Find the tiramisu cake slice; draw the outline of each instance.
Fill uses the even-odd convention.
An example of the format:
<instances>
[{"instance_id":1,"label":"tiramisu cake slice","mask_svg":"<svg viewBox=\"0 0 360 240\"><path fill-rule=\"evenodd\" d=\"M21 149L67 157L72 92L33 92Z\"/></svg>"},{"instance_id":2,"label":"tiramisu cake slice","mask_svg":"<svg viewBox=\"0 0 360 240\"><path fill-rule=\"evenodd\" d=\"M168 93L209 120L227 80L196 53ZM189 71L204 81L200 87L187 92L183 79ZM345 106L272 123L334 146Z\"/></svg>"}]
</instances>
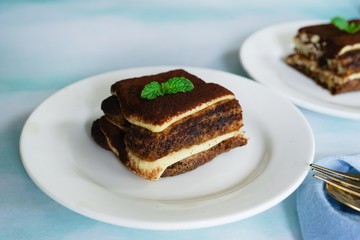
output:
<instances>
[{"instance_id":1,"label":"tiramisu cake slice","mask_svg":"<svg viewBox=\"0 0 360 240\"><path fill-rule=\"evenodd\" d=\"M144 178L152 180L156 180L162 177L173 176L190 171L208 162L218 155L233 148L245 145L247 141L241 130L243 125L242 108L232 92L217 84L207 83L195 76L183 70L174 70L163 73L118 81L111 86L112 95L102 102L102 109L105 115L93 122L92 131L92 136L99 145L114 152L125 166L135 173ZM193 85L193 90L171 94L164 94L153 99L147 99L140 96L144 88L151 83L158 82L159 86L174 78L181 78L190 81Z\"/></svg>"},{"instance_id":2,"label":"tiramisu cake slice","mask_svg":"<svg viewBox=\"0 0 360 240\"><path fill-rule=\"evenodd\" d=\"M286 57L286 63L313 79L316 83L329 90L333 94L337 94L351 91L360 90L360 31L348 32L332 23L304 27L299 29L294 39L295 49L295 53ZM360 20L353 20L348 22L345 19L343 25L355 26L360 23Z\"/></svg>"}]
</instances>

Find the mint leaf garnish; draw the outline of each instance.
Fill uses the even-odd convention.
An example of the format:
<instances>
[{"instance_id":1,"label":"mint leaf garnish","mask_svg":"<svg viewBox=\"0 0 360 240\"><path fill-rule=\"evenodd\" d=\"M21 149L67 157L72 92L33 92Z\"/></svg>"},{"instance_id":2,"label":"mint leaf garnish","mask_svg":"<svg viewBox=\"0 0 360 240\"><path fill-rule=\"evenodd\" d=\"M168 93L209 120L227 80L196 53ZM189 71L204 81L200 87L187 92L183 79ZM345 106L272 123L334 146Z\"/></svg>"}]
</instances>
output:
<instances>
[{"instance_id":1,"label":"mint leaf garnish","mask_svg":"<svg viewBox=\"0 0 360 240\"><path fill-rule=\"evenodd\" d=\"M162 96L166 94L175 94L179 92L184 92L191 91L194 87L193 83L188 79L184 77L174 77L169 79L167 79L169 80L160 84L157 82L152 82L146 85L143 89L141 93L141 97L147 99L153 99L157 97Z\"/></svg>"},{"instance_id":2,"label":"mint leaf garnish","mask_svg":"<svg viewBox=\"0 0 360 240\"><path fill-rule=\"evenodd\" d=\"M358 23L353 22L349 23L348 21L340 17L335 17L331 19L331 22L339 29L343 31L345 31L352 34L357 32L360 31L360 22Z\"/></svg>"},{"instance_id":3,"label":"mint leaf garnish","mask_svg":"<svg viewBox=\"0 0 360 240\"><path fill-rule=\"evenodd\" d=\"M178 92L184 92L191 91L194 87L191 81L188 79L184 77L172 77L174 78L170 78L168 81L161 84L163 92L166 94L174 94Z\"/></svg>"},{"instance_id":4,"label":"mint leaf garnish","mask_svg":"<svg viewBox=\"0 0 360 240\"><path fill-rule=\"evenodd\" d=\"M154 81L146 85L145 86L142 91L141 93L141 97L143 98L150 99L155 99L156 97L163 96L163 92L161 86L158 82Z\"/></svg>"},{"instance_id":5,"label":"mint leaf garnish","mask_svg":"<svg viewBox=\"0 0 360 240\"><path fill-rule=\"evenodd\" d=\"M349 30L351 33L355 33L359 31L360 31L360 23L357 23L353 22L349 24Z\"/></svg>"}]
</instances>

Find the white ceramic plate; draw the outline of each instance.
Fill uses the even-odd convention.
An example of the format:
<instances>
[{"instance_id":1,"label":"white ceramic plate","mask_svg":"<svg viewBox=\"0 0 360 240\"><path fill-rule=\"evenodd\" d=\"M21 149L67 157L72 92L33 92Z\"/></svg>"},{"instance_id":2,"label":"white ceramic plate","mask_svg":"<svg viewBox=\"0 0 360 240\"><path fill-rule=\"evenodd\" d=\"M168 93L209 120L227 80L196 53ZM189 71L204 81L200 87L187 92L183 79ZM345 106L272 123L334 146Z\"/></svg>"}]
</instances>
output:
<instances>
[{"instance_id":1,"label":"white ceramic plate","mask_svg":"<svg viewBox=\"0 0 360 240\"><path fill-rule=\"evenodd\" d=\"M325 21L313 20L307 20L280 24L268 27L258 31L247 38L240 49L239 56L244 68L252 78L274 89L287 97L299 106L318 112L340 117L354 119L360 119L360 92L354 92L333 96L325 89L317 85L310 79L287 65L284 61L284 57L293 52L293 38L300 27L321 23Z\"/></svg>"},{"instance_id":2,"label":"white ceramic plate","mask_svg":"<svg viewBox=\"0 0 360 240\"><path fill-rule=\"evenodd\" d=\"M148 67L116 71L88 78L67 87L51 96L36 109L28 119L21 134L20 147L23 164L33 181L52 198L66 207L86 216L106 222L123 226L148 229L186 229L206 227L227 223L249 217L270 208L284 199L298 187L308 172L308 166L312 161L314 153L314 142L311 130L303 115L286 99L275 94L268 89L250 80L231 74L213 70L188 67L184 69L210 82L217 82L233 91L243 107L246 134L249 139L248 145L223 154L207 164L191 172L178 176L152 181L144 180L125 169L112 153L101 148L92 141L89 131L92 121L102 115L100 108L101 101L109 95L111 84L120 79L158 73L180 67Z\"/></svg>"}]
</instances>

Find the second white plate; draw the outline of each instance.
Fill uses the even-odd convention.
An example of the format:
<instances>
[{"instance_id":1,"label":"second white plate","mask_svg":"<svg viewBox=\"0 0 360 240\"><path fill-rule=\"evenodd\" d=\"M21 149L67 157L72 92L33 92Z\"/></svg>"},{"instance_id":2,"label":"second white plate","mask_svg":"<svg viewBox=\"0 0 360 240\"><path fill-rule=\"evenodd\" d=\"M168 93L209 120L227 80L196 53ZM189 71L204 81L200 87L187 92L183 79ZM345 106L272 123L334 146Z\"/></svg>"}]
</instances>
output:
<instances>
[{"instance_id":1,"label":"second white plate","mask_svg":"<svg viewBox=\"0 0 360 240\"><path fill-rule=\"evenodd\" d=\"M314 154L314 142L311 130L306 120L296 107L286 99L273 93L267 88L250 80L228 73L206 69L188 67L184 69L207 81L218 83L232 90L243 107L246 136L250 139L248 145L220 155L216 159L193 171L174 177L165 178L155 182L142 179L125 168L112 153L103 149L93 142L89 132L92 121L101 116L100 104L103 99L110 95L110 85L120 79L159 73L181 67L150 67L116 71L92 77L76 83L61 90L46 100L31 114L22 131L20 142L20 150L23 163L29 175L42 190L55 200L76 212L95 219L122 226L150 229L185 229L207 227L226 223L246 218L262 212L283 200L297 188L306 176Z\"/></svg>"},{"instance_id":2,"label":"second white plate","mask_svg":"<svg viewBox=\"0 0 360 240\"><path fill-rule=\"evenodd\" d=\"M331 95L328 91L315 84L312 80L290 67L284 62L284 58L293 51L293 45L292 41L298 29L302 27L325 22L318 20L306 20L279 24L262 29L256 32L247 38L240 49L239 56L244 68L252 78L274 89L287 97L299 106L315 111L335 116L353 119L360 119L360 91L356 92L342 94L335 96Z\"/></svg>"}]
</instances>

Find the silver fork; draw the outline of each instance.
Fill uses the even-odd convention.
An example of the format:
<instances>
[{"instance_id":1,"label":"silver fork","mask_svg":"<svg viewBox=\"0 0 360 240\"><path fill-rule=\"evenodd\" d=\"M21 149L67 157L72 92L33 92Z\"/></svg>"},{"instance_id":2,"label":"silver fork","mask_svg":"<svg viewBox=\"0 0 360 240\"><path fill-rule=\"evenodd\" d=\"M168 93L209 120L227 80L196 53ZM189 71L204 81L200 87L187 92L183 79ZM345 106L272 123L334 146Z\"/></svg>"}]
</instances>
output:
<instances>
[{"instance_id":1,"label":"silver fork","mask_svg":"<svg viewBox=\"0 0 360 240\"><path fill-rule=\"evenodd\" d=\"M314 174L313 176L316 178L325 182L328 184L338 188L346 192L354 195L358 197L360 197L360 174L350 174L337 171L333 170L314 164L310 164L312 170Z\"/></svg>"}]
</instances>

